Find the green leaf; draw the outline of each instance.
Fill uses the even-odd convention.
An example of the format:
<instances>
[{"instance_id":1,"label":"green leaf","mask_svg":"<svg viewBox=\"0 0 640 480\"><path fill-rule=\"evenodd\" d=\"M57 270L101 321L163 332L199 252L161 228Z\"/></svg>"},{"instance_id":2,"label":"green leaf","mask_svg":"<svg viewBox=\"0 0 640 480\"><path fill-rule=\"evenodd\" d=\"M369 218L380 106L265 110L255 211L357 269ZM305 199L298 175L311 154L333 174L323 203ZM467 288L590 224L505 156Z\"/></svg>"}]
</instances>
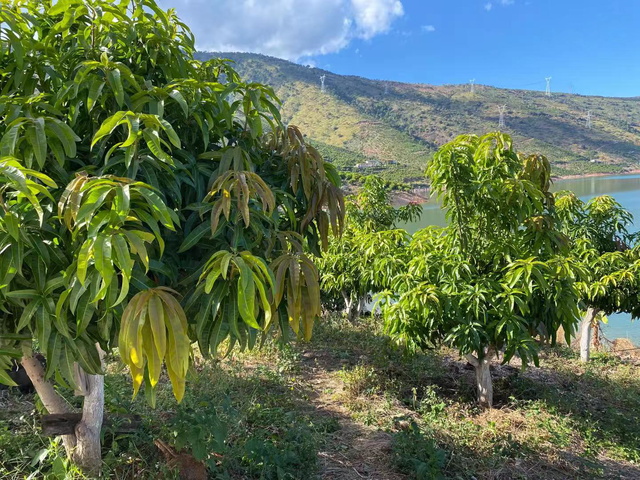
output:
<instances>
[{"instance_id":1,"label":"green leaf","mask_svg":"<svg viewBox=\"0 0 640 480\"><path fill-rule=\"evenodd\" d=\"M125 239L121 234L117 234L112 236L113 247L115 251L115 262L127 277L131 277L131 271L133 267L133 262L130 256L129 250Z\"/></svg>"},{"instance_id":2,"label":"green leaf","mask_svg":"<svg viewBox=\"0 0 640 480\"><path fill-rule=\"evenodd\" d=\"M137 235L133 232L127 231L123 231L134 253L137 254L145 267L145 270L148 271L149 265L149 257L146 248L142 239Z\"/></svg>"},{"instance_id":3,"label":"green leaf","mask_svg":"<svg viewBox=\"0 0 640 480\"><path fill-rule=\"evenodd\" d=\"M173 165L173 160L167 153L163 151L160 140L158 130L150 128L145 128L142 133L145 140L149 149L154 156L159 160L165 163Z\"/></svg>"},{"instance_id":4,"label":"green leaf","mask_svg":"<svg viewBox=\"0 0 640 480\"><path fill-rule=\"evenodd\" d=\"M238 309L240 315L246 324L253 328L259 329L261 328L257 322L255 317L254 310L256 291L253 274L242 259L236 258L234 261L240 270L240 275L238 281Z\"/></svg>"},{"instance_id":5,"label":"green leaf","mask_svg":"<svg viewBox=\"0 0 640 480\"><path fill-rule=\"evenodd\" d=\"M76 273L80 282L84 287L87 272L94 242L94 239L89 238L85 241L82 246L78 254L77 267Z\"/></svg>"},{"instance_id":6,"label":"green leaf","mask_svg":"<svg viewBox=\"0 0 640 480\"><path fill-rule=\"evenodd\" d=\"M15 155L15 149L17 141L19 137L19 131L22 126L24 122L20 122L7 129L0 142L0 154L3 156L11 156Z\"/></svg>"},{"instance_id":7,"label":"green leaf","mask_svg":"<svg viewBox=\"0 0 640 480\"><path fill-rule=\"evenodd\" d=\"M202 238L210 231L210 227L207 223L203 223L190 232L183 242L179 249L178 253L182 253L188 250L199 243Z\"/></svg>"},{"instance_id":8,"label":"green leaf","mask_svg":"<svg viewBox=\"0 0 640 480\"><path fill-rule=\"evenodd\" d=\"M83 334L87 328L95 311L96 307L95 303L91 303L91 295L88 293L81 297L78 306L76 314L77 329L76 332L76 338Z\"/></svg>"},{"instance_id":9,"label":"green leaf","mask_svg":"<svg viewBox=\"0 0 640 480\"><path fill-rule=\"evenodd\" d=\"M170 123L161 118L160 123L163 129L167 135L170 141L175 147L180 148L181 146L181 142L179 137L175 131Z\"/></svg>"},{"instance_id":10,"label":"green leaf","mask_svg":"<svg viewBox=\"0 0 640 480\"><path fill-rule=\"evenodd\" d=\"M6 371L4 371L1 367L0 370L0 384L2 384L6 385L10 387L16 387L18 386L11 378Z\"/></svg>"},{"instance_id":11,"label":"green leaf","mask_svg":"<svg viewBox=\"0 0 640 480\"><path fill-rule=\"evenodd\" d=\"M19 241L19 232L20 234L19 225L19 219L10 212L6 212L6 213L3 219L6 228L9 234L17 241Z\"/></svg>"},{"instance_id":12,"label":"green leaf","mask_svg":"<svg viewBox=\"0 0 640 480\"><path fill-rule=\"evenodd\" d=\"M51 333L51 323L50 316L45 307L42 304L36 313L36 324L37 338L40 345L48 345L49 337Z\"/></svg>"},{"instance_id":13,"label":"green leaf","mask_svg":"<svg viewBox=\"0 0 640 480\"><path fill-rule=\"evenodd\" d=\"M189 111L189 109L186 101L181 93L177 90L174 90L169 93L169 96L177 102L181 108L183 112L185 117L188 117Z\"/></svg>"},{"instance_id":14,"label":"green leaf","mask_svg":"<svg viewBox=\"0 0 640 480\"><path fill-rule=\"evenodd\" d=\"M47 143L45 129L45 123L43 118L37 118L33 120L32 126L29 126L26 131L26 136L31 147L35 155L38 164L40 168L44 167L46 161Z\"/></svg>"},{"instance_id":15,"label":"green leaf","mask_svg":"<svg viewBox=\"0 0 640 480\"><path fill-rule=\"evenodd\" d=\"M95 264L96 268L101 275L106 286L110 284L114 274L114 270L112 256L112 241L111 236L99 235L96 240L94 250Z\"/></svg>"},{"instance_id":16,"label":"green leaf","mask_svg":"<svg viewBox=\"0 0 640 480\"><path fill-rule=\"evenodd\" d=\"M168 208L159 196L151 190L147 188L142 188L138 191L146 200L151 209L152 215L163 223L168 229L174 230L172 218Z\"/></svg>"},{"instance_id":17,"label":"green leaf","mask_svg":"<svg viewBox=\"0 0 640 480\"><path fill-rule=\"evenodd\" d=\"M38 309L41 305L41 299L36 299L31 302L29 302L22 312L16 331L19 332L23 329L28 326L31 320Z\"/></svg>"},{"instance_id":18,"label":"green leaf","mask_svg":"<svg viewBox=\"0 0 640 480\"><path fill-rule=\"evenodd\" d=\"M96 76L93 79L88 92L87 101L86 105L88 112L91 112L94 106L96 101L100 96L105 84L104 80L101 78Z\"/></svg>"},{"instance_id":19,"label":"green leaf","mask_svg":"<svg viewBox=\"0 0 640 480\"><path fill-rule=\"evenodd\" d=\"M124 100L124 93L121 78L121 74L118 69L114 69L107 72L107 79L114 94L119 107L122 107Z\"/></svg>"},{"instance_id":20,"label":"green leaf","mask_svg":"<svg viewBox=\"0 0 640 480\"><path fill-rule=\"evenodd\" d=\"M124 111L120 111L108 118L101 124L100 129L96 133L91 144L92 149L95 145L95 144L105 137L112 134L112 133L117 127L125 122L128 112Z\"/></svg>"}]
</instances>

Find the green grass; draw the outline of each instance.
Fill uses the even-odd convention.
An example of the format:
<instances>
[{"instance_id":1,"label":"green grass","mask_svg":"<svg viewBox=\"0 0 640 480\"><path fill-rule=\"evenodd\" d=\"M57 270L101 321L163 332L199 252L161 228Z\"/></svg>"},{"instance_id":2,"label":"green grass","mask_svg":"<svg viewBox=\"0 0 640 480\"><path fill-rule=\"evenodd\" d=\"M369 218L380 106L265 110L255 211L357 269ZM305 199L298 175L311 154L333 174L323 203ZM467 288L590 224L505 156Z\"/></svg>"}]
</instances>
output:
<instances>
[{"instance_id":1,"label":"green grass","mask_svg":"<svg viewBox=\"0 0 640 480\"><path fill-rule=\"evenodd\" d=\"M108 413L139 413L145 421L142 429L132 436L106 431L104 443L105 478L174 478L152 441L160 439L205 461L211 478L318 479L333 471L334 478L359 478L356 474L373 478L639 478L640 474L640 367L601 353L585 368L571 349L564 347L543 349L540 367L526 370L496 365L493 372L496 408L487 412L476 407L472 372L454 352L443 350L409 355L395 347L381 331L378 322L366 317L353 324L339 317L330 317L318 323L311 343L282 347L274 345L219 361L198 360L189 377L186 396L181 405L176 405L166 378L161 379L156 410L149 409L142 395L132 401L130 379L111 358L106 384L106 406ZM59 473L70 469L69 478L80 475L64 462L61 447L40 435L33 397L3 393L0 402L0 478L24 478L38 469L37 478L62 478Z\"/></svg>"}]
</instances>

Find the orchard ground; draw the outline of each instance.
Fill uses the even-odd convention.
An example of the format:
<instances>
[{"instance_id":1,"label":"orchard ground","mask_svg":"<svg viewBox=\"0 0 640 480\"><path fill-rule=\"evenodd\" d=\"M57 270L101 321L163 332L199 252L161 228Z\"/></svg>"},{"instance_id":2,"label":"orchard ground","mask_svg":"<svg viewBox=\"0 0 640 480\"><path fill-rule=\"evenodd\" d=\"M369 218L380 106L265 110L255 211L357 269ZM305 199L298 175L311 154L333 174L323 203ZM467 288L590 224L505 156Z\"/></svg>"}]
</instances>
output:
<instances>
[{"instance_id":1,"label":"orchard ground","mask_svg":"<svg viewBox=\"0 0 640 480\"><path fill-rule=\"evenodd\" d=\"M174 402L168 380L164 374L155 411L147 407L143 393L133 401L129 374L112 357L106 379L105 406L107 414L139 413L144 426L135 434L122 434L104 429L104 477L124 479L179 478L153 442L158 439L193 455L206 458L209 478L373 479L436 478L482 479L549 478L640 478L640 363L599 352L587 366L580 364L577 354L568 347L544 347L539 366L522 371L515 361L510 365L493 364L495 408L486 412L475 406L474 371L455 352L442 350L408 356L393 346L379 328L381 322L365 317L352 324L337 316L318 322L311 342L282 347L266 345L262 350L235 354L220 361L197 359L188 380L186 397L180 406ZM0 478L81 478L65 460L63 448L41 434L35 397L0 391Z\"/></svg>"}]
</instances>

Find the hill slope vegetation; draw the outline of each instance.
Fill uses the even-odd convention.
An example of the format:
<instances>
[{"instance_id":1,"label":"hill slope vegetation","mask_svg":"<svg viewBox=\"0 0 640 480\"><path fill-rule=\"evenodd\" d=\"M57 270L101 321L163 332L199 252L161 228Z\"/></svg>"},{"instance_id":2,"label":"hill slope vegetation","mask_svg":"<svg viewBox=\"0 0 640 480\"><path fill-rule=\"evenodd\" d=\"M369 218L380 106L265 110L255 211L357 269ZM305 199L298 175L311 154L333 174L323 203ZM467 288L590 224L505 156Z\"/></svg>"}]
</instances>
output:
<instances>
[{"instance_id":1,"label":"hill slope vegetation","mask_svg":"<svg viewBox=\"0 0 640 480\"><path fill-rule=\"evenodd\" d=\"M482 134L498 129L499 105L506 105L506 131L524 151L545 153L552 160L555 175L598 173L620 173L640 166L640 98L609 98L560 93L547 97L540 91L503 89L477 85L473 94L467 85L436 86L371 80L353 76L342 76L317 68L311 68L268 56L244 53L201 53L197 56L202 59L218 56L232 59L243 78L272 85L283 103L283 117L285 121L300 126L326 157L331 159L344 171L352 171L362 174L378 172L389 182L419 184L424 182L424 163L438 147L462 133ZM320 92L320 75L326 75L326 92ZM592 117L592 129L587 128L586 119L589 110ZM357 164L369 166L356 168Z\"/></svg>"}]
</instances>

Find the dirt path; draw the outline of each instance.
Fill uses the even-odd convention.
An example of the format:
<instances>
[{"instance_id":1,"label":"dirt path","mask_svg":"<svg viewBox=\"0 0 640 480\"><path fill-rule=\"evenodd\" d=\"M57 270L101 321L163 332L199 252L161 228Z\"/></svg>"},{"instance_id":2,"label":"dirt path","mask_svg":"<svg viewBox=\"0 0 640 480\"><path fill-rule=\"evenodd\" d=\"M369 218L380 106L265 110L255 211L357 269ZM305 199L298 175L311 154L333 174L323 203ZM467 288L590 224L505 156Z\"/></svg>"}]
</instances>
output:
<instances>
[{"instance_id":1,"label":"dirt path","mask_svg":"<svg viewBox=\"0 0 640 480\"><path fill-rule=\"evenodd\" d=\"M320 478L338 480L359 479L393 480L407 478L393 470L392 462L392 435L368 426L355 422L347 409L340 400L343 389L343 381L334 373L342 367L341 361L325 351L317 350L308 350L303 356L302 376L311 391L310 404L316 411L334 418L338 421L340 427L332 436L331 440L324 450L319 452Z\"/></svg>"}]
</instances>

